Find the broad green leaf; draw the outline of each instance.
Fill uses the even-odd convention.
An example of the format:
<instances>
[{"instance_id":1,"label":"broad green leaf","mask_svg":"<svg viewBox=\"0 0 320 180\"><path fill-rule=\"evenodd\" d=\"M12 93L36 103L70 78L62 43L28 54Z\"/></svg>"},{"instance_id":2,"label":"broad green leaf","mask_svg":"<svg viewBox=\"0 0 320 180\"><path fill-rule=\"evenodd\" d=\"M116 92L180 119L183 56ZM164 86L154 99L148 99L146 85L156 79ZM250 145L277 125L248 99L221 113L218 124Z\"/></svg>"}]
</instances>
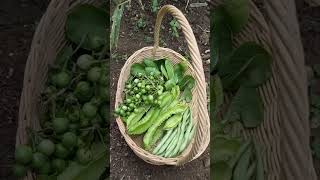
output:
<instances>
[{"instance_id":1,"label":"broad green leaf","mask_svg":"<svg viewBox=\"0 0 320 180\"><path fill-rule=\"evenodd\" d=\"M160 69L162 73L168 81L169 78L168 75L166 71L166 70L162 64L160 67Z\"/></svg>"},{"instance_id":2,"label":"broad green leaf","mask_svg":"<svg viewBox=\"0 0 320 180\"><path fill-rule=\"evenodd\" d=\"M192 92L190 88L185 88L182 94L182 97L181 98L185 100L187 102L191 102L192 98Z\"/></svg>"},{"instance_id":3,"label":"broad green leaf","mask_svg":"<svg viewBox=\"0 0 320 180\"><path fill-rule=\"evenodd\" d=\"M222 79L223 84L225 88L230 89L235 89L239 88L242 84L249 87L257 87L261 85L266 82L271 75L271 57L265 49L259 45L253 42L249 42L242 44L239 48L234 51L228 60L223 66L219 66L219 71L218 73Z\"/></svg>"},{"instance_id":4,"label":"broad green leaf","mask_svg":"<svg viewBox=\"0 0 320 180\"><path fill-rule=\"evenodd\" d=\"M72 180L80 180L97 179L99 178L106 168L106 164L108 160L107 156L108 158L107 149L103 144L99 143L100 144L94 144L91 148L93 156L94 154L93 160L86 165L81 165L76 162L71 162L69 166L59 175L57 180L67 180L65 179Z\"/></svg>"},{"instance_id":5,"label":"broad green leaf","mask_svg":"<svg viewBox=\"0 0 320 180\"><path fill-rule=\"evenodd\" d=\"M250 11L249 4L249 0L226 0L224 6L225 4L225 8L230 17L230 22L232 29L232 31L236 33L241 31L242 29L247 23L249 19Z\"/></svg>"},{"instance_id":6,"label":"broad green leaf","mask_svg":"<svg viewBox=\"0 0 320 180\"><path fill-rule=\"evenodd\" d=\"M183 89L188 88L192 89L194 87L195 83L195 79L190 75L185 75L179 83L180 84L178 84L181 90L185 90Z\"/></svg>"},{"instance_id":7,"label":"broad green leaf","mask_svg":"<svg viewBox=\"0 0 320 180\"><path fill-rule=\"evenodd\" d=\"M214 162L223 161L227 161L237 153L241 145L238 139L233 138L229 138L221 136L219 136L214 138L212 143L211 144L211 161Z\"/></svg>"},{"instance_id":8,"label":"broad green leaf","mask_svg":"<svg viewBox=\"0 0 320 180\"><path fill-rule=\"evenodd\" d=\"M183 62L176 64L174 67L174 69L176 81L178 84L183 78L183 76L186 70L187 66L185 62Z\"/></svg>"},{"instance_id":9,"label":"broad green leaf","mask_svg":"<svg viewBox=\"0 0 320 180\"><path fill-rule=\"evenodd\" d=\"M258 92L255 88L240 87L240 88L237 93L233 99L225 117L224 118L226 122L230 121L241 120L242 124L247 128L253 128L258 126L262 123L264 114L262 101Z\"/></svg>"},{"instance_id":10,"label":"broad green leaf","mask_svg":"<svg viewBox=\"0 0 320 180\"><path fill-rule=\"evenodd\" d=\"M131 74L137 76L139 73L144 74L145 74L145 69L143 65L138 63L136 63L132 65L131 68Z\"/></svg>"},{"instance_id":11,"label":"broad green leaf","mask_svg":"<svg viewBox=\"0 0 320 180\"><path fill-rule=\"evenodd\" d=\"M210 175L213 180L231 180L232 176L232 168L228 165L229 164L223 161L219 161L221 162L212 163L211 166L211 170Z\"/></svg>"},{"instance_id":12,"label":"broad green leaf","mask_svg":"<svg viewBox=\"0 0 320 180\"><path fill-rule=\"evenodd\" d=\"M165 66L167 74L169 79L173 79L174 77L174 69L173 65L169 60L165 60Z\"/></svg>"},{"instance_id":13,"label":"broad green leaf","mask_svg":"<svg viewBox=\"0 0 320 180\"><path fill-rule=\"evenodd\" d=\"M264 171L263 164L262 149L257 143L254 143L255 147L255 153L257 165L256 170L256 179L259 180L264 180Z\"/></svg>"},{"instance_id":14,"label":"broad green leaf","mask_svg":"<svg viewBox=\"0 0 320 180\"><path fill-rule=\"evenodd\" d=\"M211 31L210 36L211 52L210 50L211 56L211 60L210 64L211 72L215 69L217 64L220 64L217 66L223 65L226 61L232 52L233 51L232 42L232 34L231 29L228 23L228 15L225 11L225 10L222 6L218 6L215 10L211 10L210 17L211 15Z\"/></svg>"},{"instance_id":15,"label":"broad green leaf","mask_svg":"<svg viewBox=\"0 0 320 180\"><path fill-rule=\"evenodd\" d=\"M118 40L119 36L120 29L122 16L123 16L124 8L124 4L121 5L116 7L113 13L112 18L112 23L110 37L110 47L112 48L117 47Z\"/></svg>"},{"instance_id":16,"label":"broad green leaf","mask_svg":"<svg viewBox=\"0 0 320 180\"><path fill-rule=\"evenodd\" d=\"M80 43L82 48L89 50L100 50L103 46L107 44L107 22L109 18L106 11L103 10L88 4L82 4L84 5L79 5L72 9L67 19L66 24L66 36L73 42L79 45Z\"/></svg>"}]
</instances>

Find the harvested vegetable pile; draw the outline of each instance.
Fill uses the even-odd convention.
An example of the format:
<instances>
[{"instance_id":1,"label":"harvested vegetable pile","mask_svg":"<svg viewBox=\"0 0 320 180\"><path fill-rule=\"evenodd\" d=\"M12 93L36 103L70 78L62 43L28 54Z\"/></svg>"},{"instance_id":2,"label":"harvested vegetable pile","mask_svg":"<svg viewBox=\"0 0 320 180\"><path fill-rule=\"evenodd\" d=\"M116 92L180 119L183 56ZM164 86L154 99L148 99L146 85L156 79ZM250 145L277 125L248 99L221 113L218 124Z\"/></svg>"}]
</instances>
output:
<instances>
[{"instance_id":1,"label":"harvested vegetable pile","mask_svg":"<svg viewBox=\"0 0 320 180\"><path fill-rule=\"evenodd\" d=\"M196 127L192 120L190 105L192 98L192 90L195 84L194 78L190 75L184 75L187 67L185 62L174 65L167 59L162 59L158 60L146 58L142 63L136 63L132 65L130 76L126 82L123 103L118 106L115 111L116 115L120 117L126 124L128 134L134 136L143 135L143 148L147 150L153 154L168 158L179 156L191 141Z\"/></svg>"},{"instance_id":2,"label":"harvested vegetable pile","mask_svg":"<svg viewBox=\"0 0 320 180\"><path fill-rule=\"evenodd\" d=\"M29 169L36 174L38 179L59 179L63 180L98 179L106 169L107 158L108 158L106 143L107 138L106 130L108 126L109 103L108 90L109 81L107 77L108 73L107 54L108 45L106 28L108 19L107 11L93 6L84 4L76 6L71 10L66 22L65 33L69 42L67 46L61 50L52 66L49 70L47 83L41 98L41 102L46 108L45 112L41 115L41 130L27 129L29 137L29 144L21 145L16 148L15 156L16 164L14 167L14 174L18 177L24 177Z\"/></svg>"}]
</instances>

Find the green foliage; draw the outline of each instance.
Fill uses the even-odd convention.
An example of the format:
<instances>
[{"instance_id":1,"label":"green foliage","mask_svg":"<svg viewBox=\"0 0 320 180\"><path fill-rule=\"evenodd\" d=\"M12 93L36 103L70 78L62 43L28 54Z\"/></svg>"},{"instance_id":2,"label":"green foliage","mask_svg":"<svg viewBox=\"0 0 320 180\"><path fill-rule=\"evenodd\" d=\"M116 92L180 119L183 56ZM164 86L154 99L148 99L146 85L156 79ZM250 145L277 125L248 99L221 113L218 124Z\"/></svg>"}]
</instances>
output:
<instances>
[{"instance_id":1,"label":"green foliage","mask_svg":"<svg viewBox=\"0 0 320 180\"><path fill-rule=\"evenodd\" d=\"M179 37L178 29L181 29L181 27L178 21L174 18L175 19L171 20L169 24L170 24L170 28L172 36L175 37Z\"/></svg>"},{"instance_id":2,"label":"green foliage","mask_svg":"<svg viewBox=\"0 0 320 180\"><path fill-rule=\"evenodd\" d=\"M68 39L75 43L80 45L83 48L89 50L100 50L103 46L107 45L107 33L106 28L108 17L107 12L101 9L88 5L79 5L72 9L72 10L68 16L66 23L66 35Z\"/></svg>"},{"instance_id":3,"label":"green foliage","mask_svg":"<svg viewBox=\"0 0 320 180\"><path fill-rule=\"evenodd\" d=\"M157 12L159 8L159 4L158 0L152 0L151 11L153 12Z\"/></svg>"},{"instance_id":4,"label":"green foliage","mask_svg":"<svg viewBox=\"0 0 320 180\"><path fill-rule=\"evenodd\" d=\"M143 17L140 17L136 24L137 28L142 29L144 29L146 27L146 23Z\"/></svg>"},{"instance_id":5,"label":"green foliage","mask_svg":"<svg viewBox=\"0 0 320 180\"><path fill-rule=\"evenodd\" d=\"M242 29L247 23L249 19L250 10L249 7L249 0L227 0L225 4L225 8L227 12L229 15L229 21L231 28L232 26L232 31L236 33L241 31Z\"/></svg>"},{"instance_id":6,"label":"green foliage","mask_svg":"<svg viewBox=\"0 0 320 180\"><path fill-rule=\"evenodd\" d=\"M120 31L121 21L123 15L124 9L125 4L117 5L113 13L112 18L112 23L110 37L110 47L113 48L117 47L118 40Z\"/></svg>"}]
</instances>

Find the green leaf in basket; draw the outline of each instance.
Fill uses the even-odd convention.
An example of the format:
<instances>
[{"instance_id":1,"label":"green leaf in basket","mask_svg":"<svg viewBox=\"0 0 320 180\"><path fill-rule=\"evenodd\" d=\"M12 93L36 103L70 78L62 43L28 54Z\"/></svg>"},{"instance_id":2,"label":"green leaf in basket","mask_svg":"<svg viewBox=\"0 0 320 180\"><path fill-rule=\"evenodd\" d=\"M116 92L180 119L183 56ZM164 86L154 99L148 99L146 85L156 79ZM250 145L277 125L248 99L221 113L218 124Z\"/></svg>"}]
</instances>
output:
<instances>
[{"instance_id":1,"label":"green leaf in basket","mask_svg":"<svg viewBox=\"0 0 320 180\"><path fill-rule=\"evenodd\" d=\"M174 77L174 69L173 65L169 60L165 60L165 66L167 73L169 79L173 79Z\"/></svg>"},{"instance_id":2,"label":"green leaf in basket","mask_svg":"<svg viewBox=\"0 0 320 180\"><path fill-rule=\"evenodd\" d=\"M219 66L219 71L218 73L222 79L223 85L226 89L238 89L240 86L240 84L249 87L257 87L261 85L266 82L271 75L271 57L265 49L259 45L253 42L248 42L243 44L237 49L233 52L229 59L221 66Z\"/></svg>"},{"instance_id":3,"label":"green leaf in basket","mask_svg":"<svg viewBox=\"0 0 320 180\"><path fill-rule=\"evenodd\" d=\"M146 73L145 70L144 66L142 64L136 63L132 65L131 68L131 74L135 76L137 76L139 73L144 74Z\"/></svg>"},{"instance_id":4,"label":"green leaf in basket","mask_svg":"<svg viewBox=\"0 0 320 180\"><path fill-rule=\"evenodd\" d=\"M191 91L195 84L195 79L190 75L185 75L179 83L180 84L178 84L181 90L183 90L187 88L189 88Z\"/></svg>"},{"instance_id":5,"label":"green leaf in basket","mask_svg":"<svg viewBox=\"0 0 320 180\"><path fill-rule=\"evenodd\" d=\"M72 180L83 180L94 179L98 179L105 170L108 159L107 149L103 144L100 143L92 145L91 149L94 156L93 160L86 165L81 165L76 162L71 162L69 166L58 176L57 180L67 180L65 179Z\"/></svg>"},{"instance_id":6,"label":"green leaf in basket","mask_svg":"<svg viewBox=\"0 0 320 180\"><path fill-rule=\"evenodd\" d=\"M182 94L182 97L181 98L185 100L187 102L191 102L192 98L192 90L189 88L185 88Z\"/></svg>"},{"instance_id":7,"label":"green leaf in basket","mask_svg":"<svg viewBox=\"0 0 320 180\"><path fill-rule=\"evenodd\" d=\"M215 10L210 12L211 18L211 24L210 28L211 28L210 32L211 32L210 36L211 52L210 50L211 56L211 60L210 67L212 72L216 67L216 65L225 63L227 58L229 57L233 50L232 43L232 33L231 28L227 22L228 21L227 19L228 15L223 7L224 6L218 6Z\"/></svg>"},{"instance_id":8,"label":"green leaf in basket","mask_svg":"<svg viewBox=\"0 0 320 180\"><path fill-rule=\"evenodd\" d=\"M80 43L82 48L89 50L98 50L107 44L107 31L106 29L107 25L107 21L110 21L106 11L103 10L88 4L82 4L84 5L79 5L73 8L69 14L66 23L66 36L73 42L79 45Z\"/></svg>"},{"instance_id":9,"label":"green leaf in basket","mask_svg":"<svg viewBox=\"0 0 320 180\"><path fill-rule=\"evenodd\" d=\"M175 65L174 70L175 74L174 72L175 75L176 83L179 83L182 79L185 72L187 68L187 64L183 61Z\"/></svg>"},{"instance_id":10,"label":"green leaf in basket","mask_svg":"<svg viewBox=\"0 0 320 180\"><path fill-rule=\"evenodd\" d=\"M233 121L238 120L240 119L245 128L252 128L256 127L262 123L263 119L263 112L264 114L262 101L257 90L255 88L241 87L240 88L237 93L233 99L225 117L225 121Z\"/></svg>"},{"instance_id":11,"label":"green leaf in basket","mask_svg":"<svg viewBox=\"0 0 320 180\"><path fill-rule=\"evenodd\" d=\"M249 19L250 11L249 4L249 0L227 0L224 5L226 10L229 15L230 19L229 21L233 31L234 33L240 32L247 23Z\"/></svg>"},{"instance_id":12,"label":"green leaf in basket","mask_svg":"<svg viewBox=\"0 0 320 180\"><path fill-rule=\"evenodd\" d=\"M221 162L216 162L211 164L211 178L214 180L231 180L232 178L232 169L228 164L228 163L224 161L219 161Z\"/></svg>"}]
</instances>

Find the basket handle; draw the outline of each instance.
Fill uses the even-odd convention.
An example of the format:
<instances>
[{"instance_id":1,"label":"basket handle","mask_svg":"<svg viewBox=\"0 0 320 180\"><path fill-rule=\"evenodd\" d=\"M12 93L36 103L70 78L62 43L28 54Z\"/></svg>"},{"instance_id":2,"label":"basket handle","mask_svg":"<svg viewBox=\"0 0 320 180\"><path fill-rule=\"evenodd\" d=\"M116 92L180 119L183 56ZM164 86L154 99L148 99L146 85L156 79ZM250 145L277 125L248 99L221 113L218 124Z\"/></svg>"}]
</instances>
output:
<instances>
[{"instance_id":1,"label":"basket handle","mask_svg":"<svg viewBox=\"0 0 320 180\"><path fill-rule=\"evenodd\" d=\"M154 46L153 53L155 54L156 51L159 46L159 40L161 25L164 16L168 13L169 13L174 17L176 18L180 25L183 33L187 42L189 51L190 51L190 55L192 60L192 64L198 74L203 74L203 66L201 57L197 43L197 42L192 29L189 23L186 18L181 11L174 6L170 5L165 5L158 12L155 26L154 39ZM205 83L204 75L203 75L200 80Z\"/></svg>"},{"instance_id":2,"label":"basket handle","mask_svg":"<svg viewBox=\"0 0 320 180\"><path fill-rule=\"evenodd\" d=\"M154 39L154 44L153 53L155 56L158 46L159 48L159 40L161 25L164 16L168 13L175 17L181 26L184 35L187 43L191 58L193 68L195 72L195 78L199 87L198 89L198 104L200 111L197 118L206 119L206 123L202 124L206 128L199 130L195 138L200 138L197 136L202 136L206 139L199 145L197 141L197 146L192 151L192 155L191 159L195 159L198 157L204 152L208 145L210 140L210 122L207 107L207 98L205 78L204 72L203 65L199 49L192 29L189 23L186 18L180 10L175 7L171 5L164 5L159 11L157 17L155 26Z\"/></svg>"}]
</instances>

